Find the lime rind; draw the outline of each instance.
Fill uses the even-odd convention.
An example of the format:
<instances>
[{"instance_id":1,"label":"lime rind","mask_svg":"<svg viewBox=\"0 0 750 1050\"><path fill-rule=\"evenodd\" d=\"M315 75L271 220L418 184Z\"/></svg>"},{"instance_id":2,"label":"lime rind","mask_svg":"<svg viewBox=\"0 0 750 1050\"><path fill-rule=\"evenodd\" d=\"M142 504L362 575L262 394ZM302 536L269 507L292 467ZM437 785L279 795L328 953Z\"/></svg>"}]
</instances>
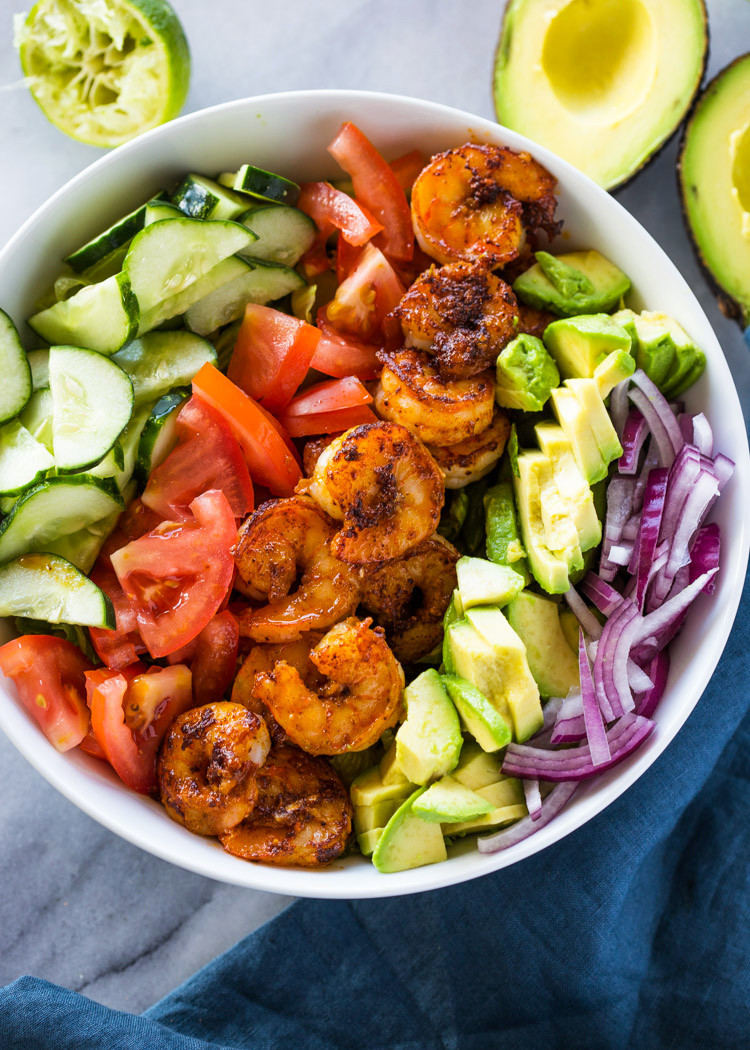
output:
<instances>
[{"instance_id":1,"label":"lime rind","mask_svg":"<svg viewBox=\"0 0 750 1050\"><path fill-rule=\"evenodd\" d=\"M16 44L31 93L49 120L71 137L92 145L111 148L177 115L186 100L190 74L190 57L187 41L175 13L165 0L39 0L28 15L16 16Z\"/></svg>"}]
</instances>

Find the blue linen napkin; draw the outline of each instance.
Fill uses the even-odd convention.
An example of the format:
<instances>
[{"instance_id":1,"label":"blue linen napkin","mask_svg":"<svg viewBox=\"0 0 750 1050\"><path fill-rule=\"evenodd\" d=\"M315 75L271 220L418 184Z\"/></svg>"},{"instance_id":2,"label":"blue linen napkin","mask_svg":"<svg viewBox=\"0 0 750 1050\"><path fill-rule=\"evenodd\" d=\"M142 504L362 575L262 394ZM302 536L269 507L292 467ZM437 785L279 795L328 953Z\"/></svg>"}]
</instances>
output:
<instances>
[{"instance_id":1,"label":"blue linen napkin","mask_svg":"<svg viewBox=\"0 0 750 1050\"><path fill-rule=\"evenodd\" d=\"M727 649L708 689L682 731L652 768L609 809L560 843L509 869L451 889L391 900L355 902L300 902L234 947L140 1017L111 1010L47 982L27 976L0 990L0 1047L4 1050L219 1050L330 1050L467 1050L555 1048L585 1050L749 1048L750 1044L750 696L750 588L746 579L744 599Z\"/></svg>"}]
</instances>

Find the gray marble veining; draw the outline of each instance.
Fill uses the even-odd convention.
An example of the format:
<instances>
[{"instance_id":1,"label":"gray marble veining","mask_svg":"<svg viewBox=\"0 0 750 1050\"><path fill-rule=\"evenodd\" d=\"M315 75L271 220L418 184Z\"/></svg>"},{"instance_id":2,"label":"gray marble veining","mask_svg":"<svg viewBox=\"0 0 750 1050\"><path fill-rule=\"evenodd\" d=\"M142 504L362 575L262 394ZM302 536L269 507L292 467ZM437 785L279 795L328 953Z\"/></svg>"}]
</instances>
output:
<instances>
[{"instance_id":1,"label":"gray marble veining","mask_svg":"<svg viewBox=\"0 0 750 1050\"><path fill-rule=\"evenodd\" d=\"M61 797L0 736L0 766L3 772L3 804L0 816L0 984L28 972L53 980L120 1009L142 1010L235 941L282 909L290 899L225 886L183 871L143 853L99 826ZM491 117L490 72L503 3L496 0L292 0L276 7L233 0L208 5L204 0L173 0L193 50L193 77L188 110L247 95L295 88L344 87L382 90L432 99ZM12 86L20 76L10 41L10 4L5 2L0 22L0 243L4 243L30 213L69 178L101 154L99 150L73 143L48 125L24 89ZM675 143L618 198L640 219L673 258L698 295L719 336L747 408L750 404L750 356L736 325L722 318L697 268L681 222L674 173ZM712 35L711 74L736 55L750 37L750 4L745 0L709 0Z\"/></svg>"}]
</instances>

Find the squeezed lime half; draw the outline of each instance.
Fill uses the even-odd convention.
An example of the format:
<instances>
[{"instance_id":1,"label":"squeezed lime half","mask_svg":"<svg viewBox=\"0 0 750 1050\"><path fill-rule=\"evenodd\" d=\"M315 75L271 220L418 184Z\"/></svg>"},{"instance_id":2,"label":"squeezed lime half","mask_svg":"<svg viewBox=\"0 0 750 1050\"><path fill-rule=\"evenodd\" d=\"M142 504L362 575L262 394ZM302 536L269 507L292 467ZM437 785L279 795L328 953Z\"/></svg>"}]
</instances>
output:
<instances>
[{"instance_id":1,"label":"squeezed lime half","mask_svg":"<svg viewBox=\"0 0 750 1050\"><path fill-rule=\"evenodd\" d=\"M101 147L113 147L176 116L184 104L189 87L190 55L187 40L176 14L166 0L40 0L27 15L16 15L16 45L32 95L48 119L64 132L79 141Z\"/></svg>"}]
</instances>

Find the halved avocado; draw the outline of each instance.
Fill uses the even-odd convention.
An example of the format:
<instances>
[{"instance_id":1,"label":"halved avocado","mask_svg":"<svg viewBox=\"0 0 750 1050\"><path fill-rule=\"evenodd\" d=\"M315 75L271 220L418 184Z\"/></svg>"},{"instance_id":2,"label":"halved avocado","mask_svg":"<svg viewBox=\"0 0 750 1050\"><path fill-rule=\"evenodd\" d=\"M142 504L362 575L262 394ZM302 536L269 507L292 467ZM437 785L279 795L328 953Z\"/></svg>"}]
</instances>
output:
<instances>
[{"instance_id":1,"label":"halved avocado","mask_svg":"<svg viewBox=\"0 0 750 1050\"><path fill-rule=\"evenodd\" d=\"M608 190L625 183L660 149L682 121L700 85L708 50L707 17L703 0L568 0L510 0L506 9L495 61L494 94L498 121L540 143L571 162Z\"/></svg>"},{"instance_id":2,"label":"halved avocado","mask_svg":"<svg viewBox=\"0 0 750 1050\"><path fill-rule=\"evenodd\" d=\"M738 319L745 327L750 323L750 107L750 52L736 59L710 82L698 100L684 133L678 164L679 181L685 217L699 260L711 282L717 287L720 307L727 316Z\"/></svg>"}]
</instances>

